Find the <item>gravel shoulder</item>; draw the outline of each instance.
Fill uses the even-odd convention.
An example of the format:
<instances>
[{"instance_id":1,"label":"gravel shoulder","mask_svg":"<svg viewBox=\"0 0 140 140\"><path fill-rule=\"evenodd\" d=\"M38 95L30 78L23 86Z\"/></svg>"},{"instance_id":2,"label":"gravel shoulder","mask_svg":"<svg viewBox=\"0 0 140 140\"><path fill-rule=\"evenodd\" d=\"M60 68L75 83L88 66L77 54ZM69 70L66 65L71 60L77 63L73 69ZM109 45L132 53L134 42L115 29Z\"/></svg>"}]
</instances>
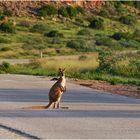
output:
<instances>
[{"instance_id":1,"label":"gravel shoulder","mask_svg":"<svg viewBox=\"0 0 140 140\"><path fill-rule=\"evenodd\" d=\"M76 84L88 87L102 91L108 92L121 95L129 97L136 98L140 99L140 91L137 86L127 85L120 84L112 85L109 83L105 81L91 80L87 80L73 79L69 79L69 81L75 84Z\"/></svg>"}]
</instances>

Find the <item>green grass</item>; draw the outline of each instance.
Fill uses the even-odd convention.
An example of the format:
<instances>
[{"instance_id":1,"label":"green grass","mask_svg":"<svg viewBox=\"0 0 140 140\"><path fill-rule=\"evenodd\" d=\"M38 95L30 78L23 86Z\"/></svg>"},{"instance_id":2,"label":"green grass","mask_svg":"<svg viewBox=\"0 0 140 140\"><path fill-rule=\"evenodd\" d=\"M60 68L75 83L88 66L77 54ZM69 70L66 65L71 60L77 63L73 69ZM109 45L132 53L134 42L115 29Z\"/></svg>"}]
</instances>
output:
<instances>
[{"instance_id":1,"label":"green grass","mask_svg":"<svg viewBox=\"0 0 140 140\"><path fill-rule=\"evenodd\" d=\"M122 84L129 84L133 85L140 86L140 80L135 78L128 78L121 76L115 76L108 74L103 73L95 71L96 70L89 71L91 70L84 72L86 71L82 71L80 70L76 71L72 70L74 71L66 71L66 77L82 79L88 80L86 79L95 80L99 80L106 81L114 85L115 84L121 83ZM44 68L32 68L28 66L21 65L17 65L13 67L8 71L9 74L9 72L13 74L20 74L31 75L48 76L57 76L57 74L58 70L56 69L46 68L48 69ZM5 72L0 72L3 73Z\"/></svg>"},{"instance_id":2,"label":"green grass","mask_svg":"<svg viewBox=\"0 0 140 140\"><path fill-rule=\"evenodd\" d=\"M86 55L85 60L73 59L74 60L52 59L45 59L33 60L29 63L31 64L24 64L10 65L7 69L3 68L5 69L0 68L0 73L4 73L21 74L31 75L50 76L57 76L58 70L58 68L66 68L66 77L82 79L99 80L106 81L114 85L115 84L121 83L122 84L129 84L133 85L140 86L140 79L136 77L136 78L133 77L129 75L127 76L121 76L124 74L118 75L114 75L97 70L98 66L97 57L99 56L96 54L92 55Z\"/></svg>"}]
</instances>

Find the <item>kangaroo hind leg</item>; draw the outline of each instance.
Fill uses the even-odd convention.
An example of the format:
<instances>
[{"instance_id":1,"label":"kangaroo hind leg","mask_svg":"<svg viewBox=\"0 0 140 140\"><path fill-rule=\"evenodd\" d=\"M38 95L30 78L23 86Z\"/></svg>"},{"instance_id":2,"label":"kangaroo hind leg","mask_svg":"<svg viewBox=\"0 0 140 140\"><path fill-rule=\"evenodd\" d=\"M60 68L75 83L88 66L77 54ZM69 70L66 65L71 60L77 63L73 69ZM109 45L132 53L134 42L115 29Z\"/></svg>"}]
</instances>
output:
<instances>
[{"instance_id":1,"label":"kangaroo hind leg","mask_svg":"<svg viewBox=\"0 0 140 140\"><path fill-rule=\"evenodd\" d=\"M49 102L49 103L46 107L45 105L45 109L47 109L51 106L53 102Z\"/></svg>"}]
</instances>

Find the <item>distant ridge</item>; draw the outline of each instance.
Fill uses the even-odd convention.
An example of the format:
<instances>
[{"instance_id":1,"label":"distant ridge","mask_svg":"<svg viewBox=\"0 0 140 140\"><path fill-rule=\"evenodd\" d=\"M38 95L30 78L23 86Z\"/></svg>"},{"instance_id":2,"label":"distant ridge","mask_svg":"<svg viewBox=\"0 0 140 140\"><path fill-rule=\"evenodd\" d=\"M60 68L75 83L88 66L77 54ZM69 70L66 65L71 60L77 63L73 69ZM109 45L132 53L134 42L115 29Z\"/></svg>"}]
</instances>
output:
<instances>
[{"instance_id":1,"label":"distant ridge","mask_svg":"<svg viewBox=\"0 0 140 140\"><path fill-rule=\"evenodd\" d=\"M0 9L3 10L12 11L13 16L24 16L28 15L35 14L36 9L40 7L45 4L52 4L57 6L55 7L58 7L62 5L79 5L88 10L90 10L96 7L98 7L104 5L105 2L102 0L95 0L91 1L81 0L56 0L58 1L50 0L23 0L25 1L21 0L15 1L16 0L12 0L8 1L0 1Z\"/></svg>"}]
</instances>

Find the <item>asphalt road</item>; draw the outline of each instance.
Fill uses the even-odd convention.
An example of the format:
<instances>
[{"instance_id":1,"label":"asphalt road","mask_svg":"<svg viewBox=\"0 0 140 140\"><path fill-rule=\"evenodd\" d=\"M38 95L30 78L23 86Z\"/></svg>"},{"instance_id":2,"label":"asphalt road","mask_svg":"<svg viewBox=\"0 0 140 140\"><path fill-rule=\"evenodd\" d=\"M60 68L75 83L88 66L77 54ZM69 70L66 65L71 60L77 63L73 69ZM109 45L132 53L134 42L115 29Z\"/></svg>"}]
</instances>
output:
<instances>
[{"instance_id":1,"label":"asphalt road","mask_svg":"<svg viewBox=\"0 0 140 140\"><path fill-rule=\"evenodd\" d=\"M82 138L95 139L99 138L100 139L140 139L140 99L135 99L109 93L106 93L70 83L69 84L67 80L67 92L63 96L61 105L70 108L68 109L47 109L49 110L41 109L29 109L25 107L40 105L46 105L48 102L48 92L50 88L54 82L53 82L46 78L42 77L29 76L17 75L0 75L0 138L4 139L9 138L16 138L39 139L43 138L50 139L50 138L57 139L78 139Z\"/></svg>"}]
</instances>

